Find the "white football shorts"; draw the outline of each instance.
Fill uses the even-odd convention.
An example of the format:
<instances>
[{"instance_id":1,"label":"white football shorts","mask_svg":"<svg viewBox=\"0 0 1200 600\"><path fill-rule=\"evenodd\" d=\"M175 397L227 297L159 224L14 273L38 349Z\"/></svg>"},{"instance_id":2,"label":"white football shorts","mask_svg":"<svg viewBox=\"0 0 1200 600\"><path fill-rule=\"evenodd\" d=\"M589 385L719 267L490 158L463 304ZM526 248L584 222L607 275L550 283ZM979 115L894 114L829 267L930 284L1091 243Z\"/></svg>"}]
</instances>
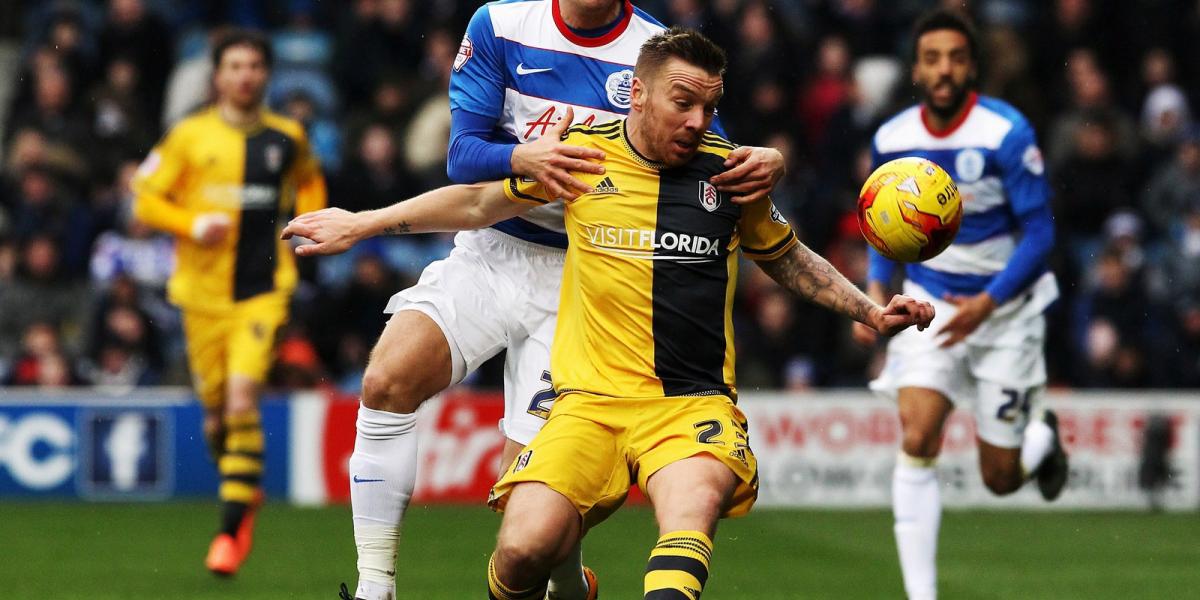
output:
<instances>
[{"instance_id":1,"label":"white football shorts","mask_svg":"<svg viewBox=\"0 0 1200 600\"><path fill-rule=\"evenodd\" d=\"M975 331L962 341L946 349L938 347L943 339L937 332L956 312L955 306L933 296L918 284L905 280L904 294L932 303L936 312L932 325L923 332L911 327L894 336L887 345L887 358L880 376L869 384L871 389L895 400L900 387L919 387L938 391L960 408L971 406L979 438L997 447L1019 448L1030 414L1040 410L1047 376L1044 357L1045 321L1042 311L1058 296L1057 284L1052 274L1047 273L1026 291L1002 305Z\"/></svg>"},{"instance_id":2,"label":"white football shorts","mask_svg":"<svg viewBox=\"0 0 1200 600\"><path fill-rule=\"evenodd\" d=\"M491 229L457 233L454 249L447 258L431 263L423 272L417 284L394 295L385 309L386 314L416 309L436 321L449 343L453 365L452 385L457 383L503 349L507 349L504 380L505 416L499 425L506 437L524 445L529 443L544 424L555 396L550 381L550 352L557 314L565 250L528 242Z\"/></svg>"}]
</instances>

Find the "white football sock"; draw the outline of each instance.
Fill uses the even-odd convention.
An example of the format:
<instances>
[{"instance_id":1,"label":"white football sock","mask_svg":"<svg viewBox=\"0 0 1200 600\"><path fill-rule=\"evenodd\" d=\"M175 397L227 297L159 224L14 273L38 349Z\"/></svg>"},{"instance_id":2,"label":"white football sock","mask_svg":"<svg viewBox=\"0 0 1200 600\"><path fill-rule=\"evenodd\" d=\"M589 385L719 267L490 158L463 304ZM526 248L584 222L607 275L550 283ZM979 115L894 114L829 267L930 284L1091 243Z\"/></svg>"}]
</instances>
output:
<instances>
[{"instance_id":1,"label":"white football sock","mask_svg":"<svg viewBox=\"0 0 1200 600\"><path fill-rule=\"evenodd\" d=\"M1026 478L1033 474L1053 449L1054 439L1054 431L1041 418L1031 419L1024 431L1020 455L1021 465Z\"/></svg>"},{"instance_id":2,"label":"white football sock","mask_svg":"<svg viewBox=\"0 0 1200 600\"><path fill-rule=\"evenodd\" d=\"M588 590L583 570L581 542L576 544L566 559L552 570L550 575L547 599L552 600L586 600Z\"/></svg>"},{"instance_id":3,"label":"white football sock","mask_svg":"<svg viewBox=\"0 0 1200 600\"><path fill-rule=\"evenodd\" d=\"M941 515L940 491L933 459L914 458L901 453L894 471L893 484L893 505L895 520L894 529L905 587L909 600L934 600L936 596L936 563L937 541Z\"/></svg>"},{"instance_id":4,"label":"white football sock","mask_svg":"<svg viewBox=\"0 0 1200 600\"><path fill-rule=\"evenodd\" d=\"M349 461L354 532L358 553L359 582L356 597L368 600L392 600L395 596L395 569L400 525L406 508L414 490L417 464L416 414L400 414L374 410L360 404L356 426L357 432L354 451Z\"/></svg>"}]
</instances>

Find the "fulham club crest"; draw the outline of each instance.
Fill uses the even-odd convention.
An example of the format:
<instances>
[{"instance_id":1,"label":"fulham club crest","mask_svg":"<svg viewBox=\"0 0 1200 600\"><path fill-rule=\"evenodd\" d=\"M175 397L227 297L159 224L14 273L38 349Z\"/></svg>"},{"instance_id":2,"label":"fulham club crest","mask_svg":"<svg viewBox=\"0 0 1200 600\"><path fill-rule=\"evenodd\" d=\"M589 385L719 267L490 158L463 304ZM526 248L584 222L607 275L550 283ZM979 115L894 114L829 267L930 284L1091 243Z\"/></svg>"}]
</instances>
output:
<instances>
[{"instance_id":1,"label":"fulham club crest","mask_svg":"<svg viewBox=\"0 0 1200 600\"><path fill-rule=\"evenodd\" d=\"M699 196L700 204L709 212L714 212L720 205L720 199L718 191L713 185L706 181L699 181Z\"/></svg>"}]
</instances>

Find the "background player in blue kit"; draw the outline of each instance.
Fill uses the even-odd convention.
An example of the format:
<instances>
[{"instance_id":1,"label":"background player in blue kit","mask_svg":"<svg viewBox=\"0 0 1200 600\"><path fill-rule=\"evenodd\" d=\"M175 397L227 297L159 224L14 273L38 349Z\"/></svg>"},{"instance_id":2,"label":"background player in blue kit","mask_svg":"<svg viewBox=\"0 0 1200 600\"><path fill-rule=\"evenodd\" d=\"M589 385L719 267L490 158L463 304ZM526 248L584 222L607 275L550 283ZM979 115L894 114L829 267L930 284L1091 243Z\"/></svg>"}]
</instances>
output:
<instances>
[{"instance_id":1,"label":"background player in blue kit","mask_svg":"<svg viewBox=\"0 0 1200 600\"><path fill-rule=\"evenodd\" d=\"M924 331L908 330L890 340L885 368L871 388L897 398L903 435L893 481L895 533L906 590L912 600L936 598L936 550L941 507L935 464L940 449L942 428L955 403L973 407L982 476L989 490L1000 495L1014 492L1033 476L1046 500L1055 500L1066 482L1067 460L1058 437L1056 415L1041 406L1046 377L1043 347L1045 332L1044 310L1059 296L1056 280L1045 264L1055 237L1042 158L1031 126L1017 110L1000 100L973 92L977 72L978 44L972 24L955 12L939 11L926 16L915 24L912 78L923 98L920 104L903 111L879 127L871 149L875 166L901 156L921 156L941 165L955 179L962 194L964 215L958 236L947 250L931 260L907 265L903 293L933 303L942 325ZM868 292L876 302L885 300L895 264L871 251ZM875 333L855 325L855 336L864 343L874 342Z\"/></svg>"},{"instance_id":2,"label":"background player in blue kit","mask_svg":"<svg viewBox=\"0 0 1200 600\"><path fill-rule=\"evenodd\" d=\"M392 598L399 527L415 485L417 458L414 412L422 402L455 383L503 349L507 351L505 367L505 466L542 426L553 401L549 363L566 242L561 204L536 209L487 229L457 234L452 255L427 267L417 285L393 296L385 311L393 314L373 351L364 378L355 449L349 463L353 482L351 490L359 573L358 598L377 600ZM642 43L665 27L626 0L501 0L481 6L471 19L456 58L450 84L452 128L447 170L453 180L465 183L501 179L515 174L535 180L556 196L571 200L590 189L569 172L602 173L601 167L587 161L604 157L600 152L563 145L558 137L571 123L559 122L571 108L576 123L598 124L624 117L629 110L633 70ZM743 203L764 198L785 170L782 156L776 150L746 147L733 150L725 166L731 168L711 182ZM595 598L594 578L585 575L578 549L551 577L551 598ZM405 233L408 223L396 223L390 233Z\"/></svg>"}]
</instances>

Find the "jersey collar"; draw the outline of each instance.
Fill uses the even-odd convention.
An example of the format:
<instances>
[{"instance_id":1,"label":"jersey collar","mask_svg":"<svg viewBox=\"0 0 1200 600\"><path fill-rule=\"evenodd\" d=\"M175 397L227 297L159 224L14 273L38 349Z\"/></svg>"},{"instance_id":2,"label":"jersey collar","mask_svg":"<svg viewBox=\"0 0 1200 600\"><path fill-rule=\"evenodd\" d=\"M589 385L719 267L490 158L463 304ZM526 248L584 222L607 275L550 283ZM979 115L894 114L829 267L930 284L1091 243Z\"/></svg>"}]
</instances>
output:
<instances>
[{"instance_id":1,"label":"jersey collar","mask_svg":"<svg viewBox=\"0 0 1200 600\"><path fill-rule=\"evenodd\" d=\"M928 132L936 138L944 138L949 136L955 132L966 120L976 104L978 100L978 94L974 91L970 91L965 101L963 108L958 116L944 129L938 130L933 127L929 118L928 111L924 104L921 105L921 119L922 123Z\"/></svg>"},{"instance_id":2,"label":"jersey collar","mask_svg":"<svg viewBox=\"0 0 1200 600\"><path fill-rule=\"evenodd\" d=\"M624 0L624 5L619 22L608 32L601 36L592 38L578 35L566 24L561 15L560 0L551 0L553 20L559 31L569 42L579 46L592 48L606 45L617 39L627 28L632 18L634 10L630 0Z\"/></svg>"},{"instance_id":3,"label":"jersey collar","mask_svg":"<svg viewBox=\"0 0 1200 600\"><path fill-rule=\"evenodd\" d=\"M652 160L642 155L634 146L629 138L627 124L627 119L621 121L621 139L630 156L638 163L644 167L655 170L661 170L667 167L666 165Z\"/></svg>"}]
</instances>

